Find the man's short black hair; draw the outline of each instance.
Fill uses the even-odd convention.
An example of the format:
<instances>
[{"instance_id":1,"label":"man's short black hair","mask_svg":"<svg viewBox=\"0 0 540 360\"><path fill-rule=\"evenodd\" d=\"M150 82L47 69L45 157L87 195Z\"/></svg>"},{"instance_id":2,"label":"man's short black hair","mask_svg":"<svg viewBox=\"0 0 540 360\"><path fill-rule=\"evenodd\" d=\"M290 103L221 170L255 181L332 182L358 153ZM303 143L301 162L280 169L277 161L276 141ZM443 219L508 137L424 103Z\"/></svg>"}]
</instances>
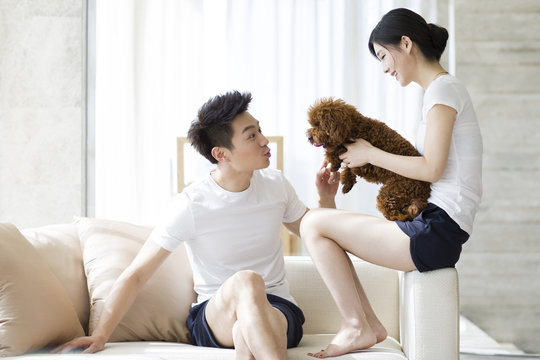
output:
<instances>
[{"instance_id":1,"label":"man's short black hair","mask_svg":"<svg viewBox=\"0 0 540 360\"><path fill-rule=\"evenodd\" d=\"M232 123L233 119L238 115L246 111L252 98L251 93L247 92L241 93L237 91L232 91L223 95L219 95L209 99L199 110L197 118L192 122L188 134L188 138L193 147L202 155L215 165L217 161L211 154L212 148L218 146L233 150L232 139L233 134Z\"/></svg>"}]
</instances>

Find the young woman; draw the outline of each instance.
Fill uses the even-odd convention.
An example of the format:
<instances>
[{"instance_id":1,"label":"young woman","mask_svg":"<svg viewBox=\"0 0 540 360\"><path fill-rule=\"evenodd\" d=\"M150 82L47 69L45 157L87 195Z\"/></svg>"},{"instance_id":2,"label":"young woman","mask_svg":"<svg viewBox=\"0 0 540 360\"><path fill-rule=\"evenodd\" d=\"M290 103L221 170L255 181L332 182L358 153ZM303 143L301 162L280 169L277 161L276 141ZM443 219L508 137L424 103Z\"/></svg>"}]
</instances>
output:
<instances>
[{"instance_id":1,"label":"young woman","mask_svg":"<svg viewBox=\"0 0 540 360\"><path fill-rule=\"evenodd\" d=\"M387 332L376 316L353 269L347 253L351 253L371 263L403 271L425 271L454 266L460 256L462 244L469 238L482 193L482 140L471 100L463 84L444 69L439 62L449 35L444 28L428 23L419 15L407 9L395 9L386 14L371 33L368 50L381 62L383 72L395 78L402 87L414 81L425 89L422 112L423 116L417 135L416 146L422 156L415 157L400 156L384 152L361 138L347 146L348 151L340 157L345 166L358 167L368 163L390 170L403 176L432 183L429 205L417 218L409 222L392 221L348 211L332 209L314 209L305 216L301 224L301 236L321 275L332 294L342 317L341 328L328 347L312 356L319 358L334 356L370 347L386 338ZM337 176L322 168L329 182L336 181Z\"/></svg>"}]
</instances>

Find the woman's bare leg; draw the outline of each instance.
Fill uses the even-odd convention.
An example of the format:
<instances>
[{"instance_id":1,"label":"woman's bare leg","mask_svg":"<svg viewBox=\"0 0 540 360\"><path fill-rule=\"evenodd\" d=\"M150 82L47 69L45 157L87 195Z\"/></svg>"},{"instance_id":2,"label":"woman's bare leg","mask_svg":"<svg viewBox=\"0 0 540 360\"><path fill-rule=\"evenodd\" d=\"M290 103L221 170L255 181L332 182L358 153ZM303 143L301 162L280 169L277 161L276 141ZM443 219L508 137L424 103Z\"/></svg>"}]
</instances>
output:
<instances>
[{"instance_id":1,"label":"woman's bare leg","mask_svg":"<svg viewBox=\"0 0 540 360\"><path fill-rule=\"evenodd\" d=\"M378 343L386 339L387 335L387 331L376 315L369 301L361 283L360 282L353 264L350 258L347 257L355 283L356 289L361 301L364 312L366 316L367 321L375 335Z\"/></svg>"},{"instance_id":2,"label":"woman's bare leg","mask_svg":"<svg viewBox=\"0 0 540 360\"><path fill-rule=\"evenodd\" d=\"M400 270L408 271L415 269L409 250L410 240L395 223L383 219L335 209L314 209L305 215L301 225L301 236L318 270L330 291L342 316L342 326L326 350L311 355L318 357L336 356L360 349L369 348L386 336L382 326L373 311L346 253L349 252L371 263Z\"/></svg>"}]
</instances>

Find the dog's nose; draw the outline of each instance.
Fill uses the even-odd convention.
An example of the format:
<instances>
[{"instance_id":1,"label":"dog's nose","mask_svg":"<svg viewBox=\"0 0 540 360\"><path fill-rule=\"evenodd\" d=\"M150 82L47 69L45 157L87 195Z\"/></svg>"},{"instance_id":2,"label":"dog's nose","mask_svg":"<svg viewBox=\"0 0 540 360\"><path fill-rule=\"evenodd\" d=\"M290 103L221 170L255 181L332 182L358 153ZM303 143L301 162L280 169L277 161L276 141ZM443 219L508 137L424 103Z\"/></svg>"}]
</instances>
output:
<instances>
[{"instance_id":1,"label":"dog's nose","mask_svg":"<svg viewBox=\"0 0 540 360\"><path fill-rule=\"evenodd\" d=\"M309 136L308 139L309 142L313 142L313 136Z\"/></svg>"}]
</instances>

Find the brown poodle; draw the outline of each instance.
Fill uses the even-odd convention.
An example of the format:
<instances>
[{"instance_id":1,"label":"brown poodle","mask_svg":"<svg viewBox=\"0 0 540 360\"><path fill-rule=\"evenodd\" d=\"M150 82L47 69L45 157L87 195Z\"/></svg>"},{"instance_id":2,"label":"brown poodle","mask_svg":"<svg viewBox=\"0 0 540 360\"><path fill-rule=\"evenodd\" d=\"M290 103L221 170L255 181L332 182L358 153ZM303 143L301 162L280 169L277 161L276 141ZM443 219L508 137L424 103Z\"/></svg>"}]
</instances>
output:
<instances>
[{"instance_id":1,"label":"brown poodle","mask_svg":"<svg viewBox=\"0 0 540 360\"><path fill-rule=\"evenodd\" d=\"M326 159L331 165L331 171L336 171L342 166L339 156L347 151L345 144L353 143L357 139L362 138L369 142L376 147L390 153L408 156L419 156L417 150L403 137L382 122L368 118L359 113L356 108L340 99L322 99L309 108L308 115L311 128L307 130L308 139L314 146L324 146L326 153ZM377 197L377 208L387 219L406 221L414 219L427 205L427 200L430 193L430 183L407 178L385 169L369 164L355 168L345 168L341 173L342 193L348 193L356 182L356 176L360 176L369 182L383 184Z\"/></svg>"}]
</instances>

